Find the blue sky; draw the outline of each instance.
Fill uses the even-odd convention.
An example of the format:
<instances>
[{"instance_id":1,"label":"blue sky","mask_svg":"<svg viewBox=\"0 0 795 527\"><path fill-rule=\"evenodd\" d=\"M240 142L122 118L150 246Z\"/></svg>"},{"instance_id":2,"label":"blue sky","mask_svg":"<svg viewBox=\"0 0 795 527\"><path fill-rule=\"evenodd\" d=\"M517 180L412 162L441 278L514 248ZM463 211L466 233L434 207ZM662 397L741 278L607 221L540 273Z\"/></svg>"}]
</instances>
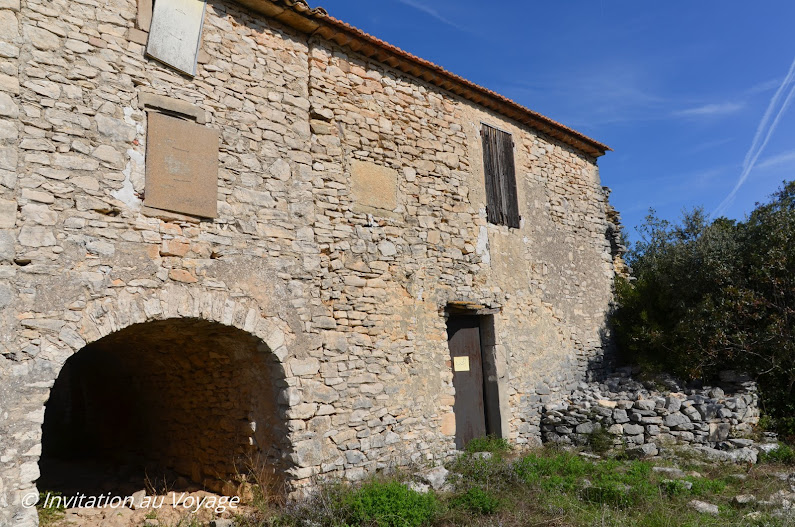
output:
<instances>
[{"instance_id":1,"label":"blue sky","mask_svg":"<svg viewBox=\"0 0 795 527\"><path fill-rule=\"evenodd\" d=\"M631 240L638 237L635 230L651 207L663 218L676 220L683 210L702 204L706 211L740 219L778 188L783 179L795 179L795 110L788 104L795 101L795 30L795 2L780 0L751 3L729 0L642 2L635 0L503 1L465 0L310 0L311 6L323 6L333 16L482 85L611 146L614 151L599 159L602 182L613 189L611 201L621 213Z\"/></svg>"}]
</instances>

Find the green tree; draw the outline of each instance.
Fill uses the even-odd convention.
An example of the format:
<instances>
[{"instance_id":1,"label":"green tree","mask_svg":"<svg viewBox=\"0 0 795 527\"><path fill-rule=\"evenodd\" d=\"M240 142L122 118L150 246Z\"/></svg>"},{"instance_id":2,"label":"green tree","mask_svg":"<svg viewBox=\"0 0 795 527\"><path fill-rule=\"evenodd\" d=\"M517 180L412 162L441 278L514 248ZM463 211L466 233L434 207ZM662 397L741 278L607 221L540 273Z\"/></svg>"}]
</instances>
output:
<instances>
[{"instance_id":1,"label":"green tree","mask_svg":"<svg viewBox=\"0 0 795 527\"><path fill-rule=\"evenodd\" d=\"M688 212L677 225L657 218L652 210L640 230L641 238L627 256L636 280L632 282L618 281L617 288L620 305L615 321L620 347L626 360L654 369L665 369L688 379L714 377L720 369L744 370L756 376L769 411L783 415L795 409L795 237L795 182L789 182L773 195L768 203L760 204L744 222L720 218L710 221L701 208Z\"/></svg>"}]
</instances>

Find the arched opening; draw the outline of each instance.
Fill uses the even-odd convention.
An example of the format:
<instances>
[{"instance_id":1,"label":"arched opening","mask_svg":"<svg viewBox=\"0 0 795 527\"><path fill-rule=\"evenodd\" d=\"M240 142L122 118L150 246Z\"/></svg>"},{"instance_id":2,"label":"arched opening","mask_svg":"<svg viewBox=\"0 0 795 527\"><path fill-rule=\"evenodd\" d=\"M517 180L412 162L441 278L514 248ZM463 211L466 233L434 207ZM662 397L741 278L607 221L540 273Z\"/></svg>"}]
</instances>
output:
<instances>
[{"instance_id":1,"label":"arched opening","mask_svg":"<svg viewBox=\"0 0 795 527\"><path fill-rule=\"evenodd\" d=\"M286 434L277 403L280 366L262 341L242 330L198 319L169 319L130 326L86 346L67 361L53 387L45 409L39 489L59 491L66 495L134 492L143 488L177 490L203 489L229 493L230 485L257 470L256 478L266 475L278 481L284 469L281 462Z\"/></svg>"}]
</instances>

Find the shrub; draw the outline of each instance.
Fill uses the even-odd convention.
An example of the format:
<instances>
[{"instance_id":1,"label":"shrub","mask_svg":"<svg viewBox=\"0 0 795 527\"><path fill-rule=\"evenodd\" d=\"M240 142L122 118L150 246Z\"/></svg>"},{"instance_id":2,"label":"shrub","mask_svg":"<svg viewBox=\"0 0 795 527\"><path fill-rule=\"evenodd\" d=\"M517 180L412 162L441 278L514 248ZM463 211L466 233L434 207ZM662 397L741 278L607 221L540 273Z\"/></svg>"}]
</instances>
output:
<instances>
[{"instance_id":1,"label":"shrub","mask_svg":"<svg viewBox=\"0 0 795 527\"><path fill-rule=\"evenodd\" d=\"M689 380L700 378L711 380L722 369L747 371L758 379L763 407L775 418L795 415L795 284L792 271L795 267L795 181L787 183L765 204L761 204L742 222L721 218L711 220L700 208L686 214L677 225L655 217L653 210L639 230L642 238L627 256L636 281L617 280L616 290L620 306L613 321L624 360L654 371L667 371ZM795 421L780 419L778 431L784 435L795 431Z\"/></svg>"},{"instance_id":2,"label":"shrub","mask_svg":"<svg viewBox=\"0 0 795 527\"><path fill-rule=\"evenodd\" d=\"M760 431L773 432L777 433L779 437L789 443L795 443L795 417L780 415L773 417L769 415L764 415L759 419L758 428Z\"/></svg>"},{"instance_id":3,"label":"shrub","mask_svg":"<svg viewBox=\"0 0 795 527\"><path fill-rule=\"evenodd\" d=\"M365 485L356 491L344 497L343 504L347 509L349 523L356 525L372 525L380 527L418 527L431 521L438 512L438 501L433 493L423 494L410 489L398 481L380 482L375 481Z\"/></svg>"},{"instance_id":4,"label":"shrub","mask_svg":"<svg viewBox=\"0 0 795 527\"><path fill-rule=\"evenodd\" d=\"M466 490L473 486L477 486L493 491L507 489L516 482L517 476L511 464L507 462L499 455L488 458L477 457L470 454L466 454L459 457L449 468L452 473L450 481L458 490Z\"/></svg>"},{"instance_id":5,"label":"shrub","mask_svg":"<svg viewBox=\"0 0 795 527\"><path fill-rule=\"evenodd\" d=\"M795 464L795 450L786 444L780 443L777 448L768 452L760 451L758 458L759 463L780 463L790 465Z\"/></svg>"},{"instance_id":6,"label":"shrub","mask_svg":"<svg viewBox=\"0 0 795 527\"><path fill-rule=\"evenodd\" d=\"M314 493L304 500L293 502L288 502L281 513L270 520L271 527L301 527L309 525L320 527L344 527L348 522L350 511L346 503L351 495L357 492L355 488L338 483L326 483L318 486ZM260 526L260 522L255 521L252 525Z\"/></svg>"},{"instance_id":7,"label":"shrub","mask_svg":"<svg viewBox=\"0 0 795 527\"><path fill-rule=\"evenodd\" d=\"M497 511L501 504L501 500L495 497L491 494L478 487L473 487L463 494L456 497L451 501L452 505L472 512L485 515L492 514Z\"/></svg>"}]
</instances>

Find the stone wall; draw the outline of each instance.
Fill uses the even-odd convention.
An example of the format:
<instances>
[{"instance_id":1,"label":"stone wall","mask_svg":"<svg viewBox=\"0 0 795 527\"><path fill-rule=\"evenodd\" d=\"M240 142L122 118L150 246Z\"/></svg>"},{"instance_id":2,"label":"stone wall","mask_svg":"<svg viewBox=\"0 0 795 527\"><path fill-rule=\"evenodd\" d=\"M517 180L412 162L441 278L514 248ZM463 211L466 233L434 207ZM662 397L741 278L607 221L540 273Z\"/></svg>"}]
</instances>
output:
<instances>
[{"instance_id":1,"label":"stone wall","mask_svg":"<svg viewBox=\"0 0 795 527\"><path fill-rule=\"evenodd\" d=\"M663 384L658 381L642 383L632 379L626 367L601 383L582 384L566 400L546 404L542 421L542 433L544 442L585 445L589 443L591 434L601 430L607 432L615 445L633 446L671 444L700 445L730 449L748 446L753 442L749 440L760 417L756 384L746 376L730 372L722 372L720 386L685 390L670 377L662 377Z\"/></svg>"},{"instance_id":2,"label":"stone wall","mask_svg":"<svg viewBox=\"0 0 795 527\"><path fill-rule=\"evenodd\" d=\"M542 407L602 369L614 270L606 199L593 156L418 79L225 1L208 2L197 75L192 79L144 57L145 33L136 27L136 1L0 0L0 433L0 524L13 516L15 525L29 525L33 517L19 505L38 479L44 405L66 359L89 345L134 325L173 319L200 319L246 332L273 364L274 379L261 389L276 390L274 406L286 445L279 454L292 485L308 485L316 475L357 480L377 470L410 462L442 462L454 453L454 394L444 308L455 301L486 307L493 318L493 343L503 434L516 444L539 442ZM169 108L219 132L217 218L205 220L145 208L147 113L154 96ZM487 223L480 128L482 121L508 131L514 136L521 228L513 229ZM181 354L190 341L170 343L171 353Z\"/></svg>"}]
</instances>

